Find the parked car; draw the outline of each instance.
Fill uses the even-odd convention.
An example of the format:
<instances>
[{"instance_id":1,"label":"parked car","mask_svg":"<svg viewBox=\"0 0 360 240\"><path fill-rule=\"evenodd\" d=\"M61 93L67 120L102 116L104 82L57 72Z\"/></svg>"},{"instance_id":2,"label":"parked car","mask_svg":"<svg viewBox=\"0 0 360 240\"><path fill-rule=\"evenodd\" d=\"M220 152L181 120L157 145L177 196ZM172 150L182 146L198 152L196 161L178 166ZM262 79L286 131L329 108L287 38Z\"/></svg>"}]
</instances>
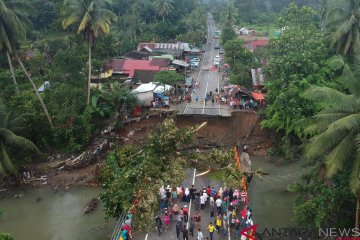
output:
<instances>
[{"instance_id":1,"label":"parked car","mask_svg":"<svg viewBox=\"0 0 360 240\"><path fill-rule=\"evenodd\" d=\"M224 49L219 49L219 54L223 54L224 53Z\"/></svg>"},{"instance_id":2,"label":"parked car","mask_svg":"<svg viewBox=\"0 0 360 240\"><path fill-rule=\"evenodd\" d=\"M193 58L189 61L194 62L200 62L200 59L196 57L194 58Z\"/></svg>"},{"instance_id":3,"label":"parked car","mask_svg":"<svg viewBox=\"0 0 360 240\"><path fill-rule=\"evenodd\" d=\"M215 47L215 49L219 49L220 48L217 44Z\"/></svg>"}]
</instances>

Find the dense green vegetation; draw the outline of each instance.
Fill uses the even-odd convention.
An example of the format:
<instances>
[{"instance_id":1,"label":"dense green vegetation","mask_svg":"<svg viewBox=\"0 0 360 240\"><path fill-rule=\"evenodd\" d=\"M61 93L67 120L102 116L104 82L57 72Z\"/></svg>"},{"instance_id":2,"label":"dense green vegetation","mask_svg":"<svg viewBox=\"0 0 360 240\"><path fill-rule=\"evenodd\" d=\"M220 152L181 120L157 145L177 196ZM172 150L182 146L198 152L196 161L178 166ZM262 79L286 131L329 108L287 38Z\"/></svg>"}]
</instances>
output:
<instances>
[{"instance_id":1,"label":"dense green vegetation","mask_svg":"<svg viewBox=\"0 0 360 240\"><path fill-rule=\"evenodd\" d=\"M11 110L12 116L24 116L24 125L27 129L18 133L30 140L42 151L65 151L71 153L79 151L89 144L97 131L104 123L104 119L116 113L119 118L129 113L136 100L130 95L126 89L110 81L102 90L92 89L90 94L90 76L100 73L104 59L115 57L134 49L139 42L164 41L175 39L187 41L194 45L201 46L206 30L206 9L201 5L191 0L178 2L175 9L173 1L150 1L144 0L132 1L124 0L111 2L103 1L86 1L87 7L81 8L78 1L62 0L48 1L32 0L28 2L2 0L0 5L8 14L1 15L0 33L2 37L0 43L1 50L0 65L0 93L6 108ZM47 80L51 85L40 94L36 90Z\"/></svg>"},{"instance_id":2,"label":"dense green vegetation","mask_svg":"<svg viewBox=\"0 0 360 240\"><path fill-rule=\"evenodd\" d=\"M335 1L295 1L283 9L276 4L289 4L291 1L230 1L226 4L216 1L210 2L219 8L213 9L216 19L221 23L226 52L232 52L226 55L226 62L232 66L230 77L231 81L250 87L246 83L250 81L249 68L256 66L257 59L266 58L268 63L265 69L268 81L263 91L267 93L267 106L261 126L274 129L279 133L273 139L274 144L269 153L282 157L287 161L294 161L298 159L307 159L306 165L310 170L297 182L289 186L289 190L299 193L299 197L294 208L295 217L301 225L313 227L346 227L359 226L359 211L360 207L359 196L359 172L360 161L358 154L360 147L358 140L359 128L358 110L359 68L359 1L353 0ZM277 38L270 34L270 44L265 50L257 51L253 54L243 49L242 42L233 38L229 26L233 25L242 26L274 26L281 31ZM236 59L236 55L242 56Z\"/></svg>"},{"instance_id":3,"label":"dense green vegetation","mask_svg":"<svg viewBox=\"0 0 360 240\"><path fill-rule=\"evenodd\" d=\"M359 227L360 191L360 166L359 91L360 87L359 54L359 0L335 1L298 0L288 5L290 0L261 0L229 1L226 5L223 1L209 0L209 9L220 24L227 62L231 65L230 80L235 83L251 87L250 69L260 66L259 59L267 57L266 71L268 82L264 89L267 93L268 107L265 111L262 126L276 130L278 134L270 153L283 156L287 160L306 159L310 171L288 189L300 194L294 210L295 217L300 224L312 227ZM168 0L121 0L117 1L83 0L87 8L82 8L77 0L38 0L24 1L0 0L0 176L15 175L20 166L31 159L39 149L43 152L60 151L70 153L75 153L85 148L104 125L106 118L114 117L118 121L127 116L136 103L135 97L119 83L111 80L101 89L90 89L90 76L99 74L104 59L115 57L135 48L139 42L181 40L200 47L204 41L207 9L198 1L190 0L172 1ZM136 197L140 203L138 211L142 213L136 220L139 228L150 230L157 203L157 190L164 184L178 185L184 177L185 157L177 152L178 145L190 143L194 129L177 129L173 119L167 119L156 129L143 146L132 146L114 151L109 155L103 171L104 191L101 197L104 202L108 217L118 217L119 213L129 208ZM242 40L237 39L232 26L242 24L275 26L282 31L279 37L271 39L267 50L253 53L244 48ZM164 84L172 84L183 77L173 72L165 71L155 76L156 80ZM237 183L241 177L235 169L227 169L228 183ZM211 154L213 161L220 159L218 151ZM38 87L49 81L43 92L39 93ZM0 239L12 239L8 235L0 234Z\"/></svg>"},{"instance_id":4,"label":"dense green vegetation","mask_svg":"<svg viewBox=\"0 0 360 240\"><path fill-rule=\"evenodd\" d=\"M238 84L246 87L251 88L252 84L252 78L251 80L250 70L258 65L255 61L255 57L248 49L244 47L242 39L235 39L233 40L227 41L224 47L226 53L225 59L227 63L231 65L230 79L232 84Z\"/></svg>"},{"instance_id":5,"label":"dense green vegetation","mask_svg":"<svg viewBox=\"0 0 360 240\"><path fill-rule=\"evenodd\" d=\"M136 228L148 231L152 230L154 226L154 219L158 209L158 192L161 186L178 186L185 177L185 170L187 165L186 156L177 153L177 148L182 145L191 143L193 133L196 127L181 129L177 128L173 118L167 118L162 124L158 126L148 138L145 144L141 146L129 146L110 153L102 173L104 183L103 187L106 191L100 196L105 204L105 209L107 216L116 218L123 212L131 208L135 199L139 203L132 209L138 213L134 217Z\"/></svg>"}]
</instances>

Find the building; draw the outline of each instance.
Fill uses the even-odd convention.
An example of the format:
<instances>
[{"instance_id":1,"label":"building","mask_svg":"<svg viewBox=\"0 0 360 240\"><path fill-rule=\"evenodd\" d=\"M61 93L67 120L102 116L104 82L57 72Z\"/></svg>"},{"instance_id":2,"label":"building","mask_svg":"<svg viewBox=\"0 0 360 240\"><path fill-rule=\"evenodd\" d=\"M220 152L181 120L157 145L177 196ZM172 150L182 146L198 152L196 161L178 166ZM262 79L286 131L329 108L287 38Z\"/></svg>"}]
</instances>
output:
<instances>
[{"instance_id":1,"label":"building","mask_svg":"<svg viewBox=\"0 0 360 240\"><path fill-rule=\"evenodd\" d=\"M147 60L154 56L158 55L159 54L149 52L139 51L134 50L127 53L123 56L125 59L142 60Z\"/></svg>"},{"instance_id":2,"label":"building","mask_svg":"<svg viewBox=\"0 0 360 240\"><path fill-rule=\"evenodd\" d=\"M129 78L133 78L136 70L158 71L163 70L169 70L170 60L168 59L158 58L154 58L156 59L148 60L144 60L122 59L115 59L109 60L105 62L103 67L103 71L107 71L111 69L113 70L113 74L122 75Z\"/></svg>"},{"instance_id":3,"label":"building","mask_svg":"<svg viewBox=\"0 0 360 240\"><path fill-rule=\"evenodd\" d=\"M188 43L183 43L180 42L176 43L139 43L137 47L137 51L150 52L150 53L155 52L170 54L171 54L176 57L181 57L184 52L191 52L191 49Z\"/></svg>"},{"instance_id":4,"label":"building","mask_svg":"<svg viewBox=\"0 0 360 240\"><path fill-rule=\"evenodd\" d=\"M249 41L244 43L244 47L245 47L251 51L252 52L256 50L256 48L260 47L264 47L264 46L268 45L269 41L269 40L264 39L260 39L260 40Z\"/></svg>"}]
</instances>

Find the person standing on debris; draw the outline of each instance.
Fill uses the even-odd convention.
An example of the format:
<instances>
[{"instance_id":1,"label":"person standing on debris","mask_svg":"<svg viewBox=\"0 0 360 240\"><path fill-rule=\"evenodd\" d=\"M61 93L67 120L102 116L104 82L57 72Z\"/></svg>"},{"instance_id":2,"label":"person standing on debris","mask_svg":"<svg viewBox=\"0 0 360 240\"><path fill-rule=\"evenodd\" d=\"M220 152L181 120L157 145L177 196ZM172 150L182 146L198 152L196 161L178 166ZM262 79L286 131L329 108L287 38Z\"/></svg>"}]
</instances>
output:
<instances>
[{"instance_id":1,"label":"person standing on debris","mask_svg":"<svg viewBox=\"0 0 360 240\"><path fill-rule=\"evenodd\" d=\"M251 161L249 157L248 150L248 146L244 146L243 149L243 151L240 156L241 162L241 166L243 166L243 170L246 172L250 172L251 170Z\"/></svg>"}]
</instances>

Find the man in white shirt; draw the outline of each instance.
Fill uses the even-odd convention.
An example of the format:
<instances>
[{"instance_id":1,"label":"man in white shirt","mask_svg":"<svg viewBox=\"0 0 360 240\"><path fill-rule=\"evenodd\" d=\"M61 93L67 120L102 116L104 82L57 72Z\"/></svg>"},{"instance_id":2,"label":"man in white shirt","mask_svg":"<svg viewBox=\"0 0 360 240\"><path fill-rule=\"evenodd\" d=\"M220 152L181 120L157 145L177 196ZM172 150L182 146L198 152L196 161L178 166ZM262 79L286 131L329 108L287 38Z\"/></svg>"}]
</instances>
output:
<instances>
[{"instance_id":1,"label":"man in white shirt","mask_svg":"<svg viewBox=\"0 0 360 240\"><path fill-rule=\"evenodd\" d=\"M201 197L200 195L200 200L201 210L204 210L205 206L206 199L204 195L202 195Z\"/></svg>"},{"instance_id":2,"label":"man in white shirt","mask_svg":"<svg viewBox=\"0 0 360 240\"><path fill-rule=\"evenodd\" d=\"M222 208L221 210L222 201L219 197L216 201L217 212L219 216L221 213Z\"/></svg>"},{"instance_id":3,"label":"man in white shirt","mask_svg":"<svg viewBox=\"0 0 360 240\"><path fill-rule=\"evenodd\" d=\"M203 240L203 234L201 230L202 229L198 229L198 231L197 240Z\"/></svg>"},{"instance_id":4,"label":"man in white shirt","mask_svg":"<svg viewBox=\"0 0 360 240\"><path fill-rule=\"evenodd\" d=\"M205 190L203 193L203 195L205 199L205 205L208 199L208 195Z\"/></svg>"}]
</instances>

